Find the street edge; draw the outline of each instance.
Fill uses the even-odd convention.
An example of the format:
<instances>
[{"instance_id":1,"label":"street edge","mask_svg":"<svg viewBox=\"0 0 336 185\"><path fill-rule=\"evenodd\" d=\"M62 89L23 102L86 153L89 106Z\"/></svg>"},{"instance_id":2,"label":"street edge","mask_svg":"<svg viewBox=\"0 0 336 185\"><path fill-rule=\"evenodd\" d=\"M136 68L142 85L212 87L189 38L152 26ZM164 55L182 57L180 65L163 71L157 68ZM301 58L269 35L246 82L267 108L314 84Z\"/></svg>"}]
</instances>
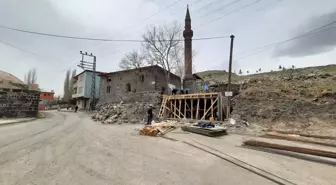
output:
<instances>
[{"instance_id":1,"label":"street edge","mask_svg":"<svg viewBox=\"0 0 336 185\"><path fill-rule=\"evenodd\" d=\"M7 126L17 124L29 122L35 121L36 120L45 118L44 114L43 114L39 112L38 116L30 119L28 120L19 121L6 123L0 124L0 127L5 126Z\"/></svg>"}]
</instances>

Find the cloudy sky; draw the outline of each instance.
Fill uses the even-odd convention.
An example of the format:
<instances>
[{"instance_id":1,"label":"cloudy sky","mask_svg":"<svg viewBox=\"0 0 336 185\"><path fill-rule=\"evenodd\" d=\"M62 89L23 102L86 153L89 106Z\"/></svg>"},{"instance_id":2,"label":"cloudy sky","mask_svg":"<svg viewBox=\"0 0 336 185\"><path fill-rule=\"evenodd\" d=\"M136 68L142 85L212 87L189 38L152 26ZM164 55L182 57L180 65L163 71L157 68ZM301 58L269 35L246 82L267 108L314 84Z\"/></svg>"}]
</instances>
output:
<instances>
[{"instance_id":1,"label":"cloudy sky","mask_svg":"<svg viewBox=\"0 0 336 185\"><path fill-rule=\"evenodd\" d=\"M298 67L335 64L336 29L325 30L309 36L282 43L269 48L264 48L261 52L255 49L296 37L336 20L336 0L189 0L62 0L0 0L0 25L25 30L62 35L84 37L118 39L139 39L148 26L168 24L177 21L183 26L186 7L189 3L194 38L218 36L235 35L234 52L234 70L253 71L260 68L264 71L277 69L279 65L288 66L294 65ZM97 57L97 67L99 71L109 72L118 70L118 63L125 53L140 47L140 43L107 42L75 40L22 33L11 30L0 28L0 69L13 74L22 79L29 68L37 68L38 80L40 87L46 90L55 90L57 94L62 94L63 83L66 69L75 69L81 57L78 51L82 50L94 53ZM222 39L199 41L194 41L193 46L197 53L194 63L197 71L217 69L227 70L228 66L229 48L230 39ZM336 26L336 23L326 28ZM77 67L78 72L82 71Z\"/></svg>"}]
</instances>

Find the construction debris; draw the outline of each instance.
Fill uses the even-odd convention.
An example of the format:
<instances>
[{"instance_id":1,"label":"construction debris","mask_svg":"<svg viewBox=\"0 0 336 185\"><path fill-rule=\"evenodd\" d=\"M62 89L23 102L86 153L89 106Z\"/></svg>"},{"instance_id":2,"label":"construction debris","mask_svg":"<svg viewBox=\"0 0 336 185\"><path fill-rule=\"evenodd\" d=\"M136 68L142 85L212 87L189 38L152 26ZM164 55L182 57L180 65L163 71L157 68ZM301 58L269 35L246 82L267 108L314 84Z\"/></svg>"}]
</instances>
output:
<instances>
[{"instance_id":1,"label":"construction debris","mask_svg":"<svg viewBox=\"0 0 336 185\"><path fill-rule=\"evenodd\" d=\"M281 150L294 152L299 153L314 155L324 157L332 158L336 159L336 154L335 152L323 150L306 148L302 147L292 146L267 142L255 140L248 140L243 142L243 145L249 146L260 147L276 149Z\"/></svg>"},{"instance_id":2,"label":"construction debris","mask_svg":"<svg viewBox=\"0 0 336 185\"><path fill-rule=\"evenodd\" d=\"M140 136L141 135L154 136L162 136L173 130L177 128L179 124L175 121L164 121L166 122L156 123L152 124L154 125L150 125L146 126L139 131Z\"/></svg>"}]
</instances>

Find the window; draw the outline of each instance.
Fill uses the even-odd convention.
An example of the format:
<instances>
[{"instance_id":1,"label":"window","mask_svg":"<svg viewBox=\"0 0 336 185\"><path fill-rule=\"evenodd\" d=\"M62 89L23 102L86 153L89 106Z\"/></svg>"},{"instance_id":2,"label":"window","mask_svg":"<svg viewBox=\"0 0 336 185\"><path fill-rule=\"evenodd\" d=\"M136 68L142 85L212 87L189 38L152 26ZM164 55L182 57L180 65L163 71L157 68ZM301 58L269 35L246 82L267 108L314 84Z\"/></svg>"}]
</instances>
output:
<instances>
[{"instance_id":1,"label":"window","mask_svg":"<svg viewBox=\"0 0 336 185\"><path fill-rule=\"evenodd\" d=\"M122 80L122 77L120 76L117 78L120 80Z\"/></svg>"},{"instance_id":2,"label":"window","mask_svg":"<svg viewBox=\"0 0 336 185\"><path fill-rule=\"evenodd\" d=\"M44 92L44 96L47 96L46 92L45 94Z\"/></svg>"},{"instance_id":3,"label":"window","mask_svg":"<svg viewBox=\"0 0 336 185\"><path fill-rule=\"evenodd\" d=\"M83 91L83 87L79 87L78 89L78 93L82 93Z\"/></svg>"},{"instance_id":4,"label":"window","mask_svg":"<svg viewBox=\"0 0 336 185\"><path fill-rule=\"evenodd\" d=\"M143 82L144 82L144 75L141 75L140 77L140 81Z\"/></svg>"},{"instance_id":5,"label":"window","mask_svg":"<svg viewBox=\"0 0 336 185\"><path fill-rule=\"evenodd\" d=\"M131 85L132 84L128 83L126 85L126 92L131 92Z\"/></svg>"},{"instance_id":6,"label":"window","mask_svg":"<svg viewBox=\"0 0 336 185\"><path fill-rule=\"evenodd\" d=\"M106 92L109 93L111 92L111 86L107 86L107 88Z\"/></svg>"},{"instance_id":7,"label":"window","mask_svg":"<svg viewBox=\"0 0 336 185\"><path fill-rule=\"evenodd\" d=\"M108 77L107 80L107 82L111 82L111 77Z\"/></svg>"}]
</instances>

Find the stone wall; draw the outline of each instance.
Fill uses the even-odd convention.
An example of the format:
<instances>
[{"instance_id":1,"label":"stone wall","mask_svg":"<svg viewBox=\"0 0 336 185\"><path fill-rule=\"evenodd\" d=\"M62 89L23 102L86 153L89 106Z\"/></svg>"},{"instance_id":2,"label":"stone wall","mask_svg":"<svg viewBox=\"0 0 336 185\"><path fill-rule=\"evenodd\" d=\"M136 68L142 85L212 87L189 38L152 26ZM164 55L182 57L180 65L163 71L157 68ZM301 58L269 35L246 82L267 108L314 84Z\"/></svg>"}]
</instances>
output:
<instances>
[{"instance_id":1,"label":"stone wall","mask_svg":"<svg viewBox=\"0 0 336 185\"><path fill-rule=\"evenodd\" d=\"M36 117L38 113L38 106L40 98L40 94L38 91L18 90L15 90L11 91L0 91L0 117Z\"/></svg>"},{"instance_id":2,"label":"stone wall","mask_svg":"<svg viewBox=\"0 0 336 185\"><path fill-rule=\"evenodd\" d=\"M166 83L165 76L163 69L157 66L150 66L152 67L147 67L133 70L121 71L109 74L105 76L101 76L100 87L100 95L99 104L108 103L118 103L121 101L127 102L136 101L143 101L141 93L148 94L147 92L155 92L153 91L161 92L163 86L168 93L170 91L166 89L165 81ZM169 83L177 87L181 86L180 78L175 75L171 75ZM146 101L146 98L143 100Z\"/></svg>"}]
</instances>

